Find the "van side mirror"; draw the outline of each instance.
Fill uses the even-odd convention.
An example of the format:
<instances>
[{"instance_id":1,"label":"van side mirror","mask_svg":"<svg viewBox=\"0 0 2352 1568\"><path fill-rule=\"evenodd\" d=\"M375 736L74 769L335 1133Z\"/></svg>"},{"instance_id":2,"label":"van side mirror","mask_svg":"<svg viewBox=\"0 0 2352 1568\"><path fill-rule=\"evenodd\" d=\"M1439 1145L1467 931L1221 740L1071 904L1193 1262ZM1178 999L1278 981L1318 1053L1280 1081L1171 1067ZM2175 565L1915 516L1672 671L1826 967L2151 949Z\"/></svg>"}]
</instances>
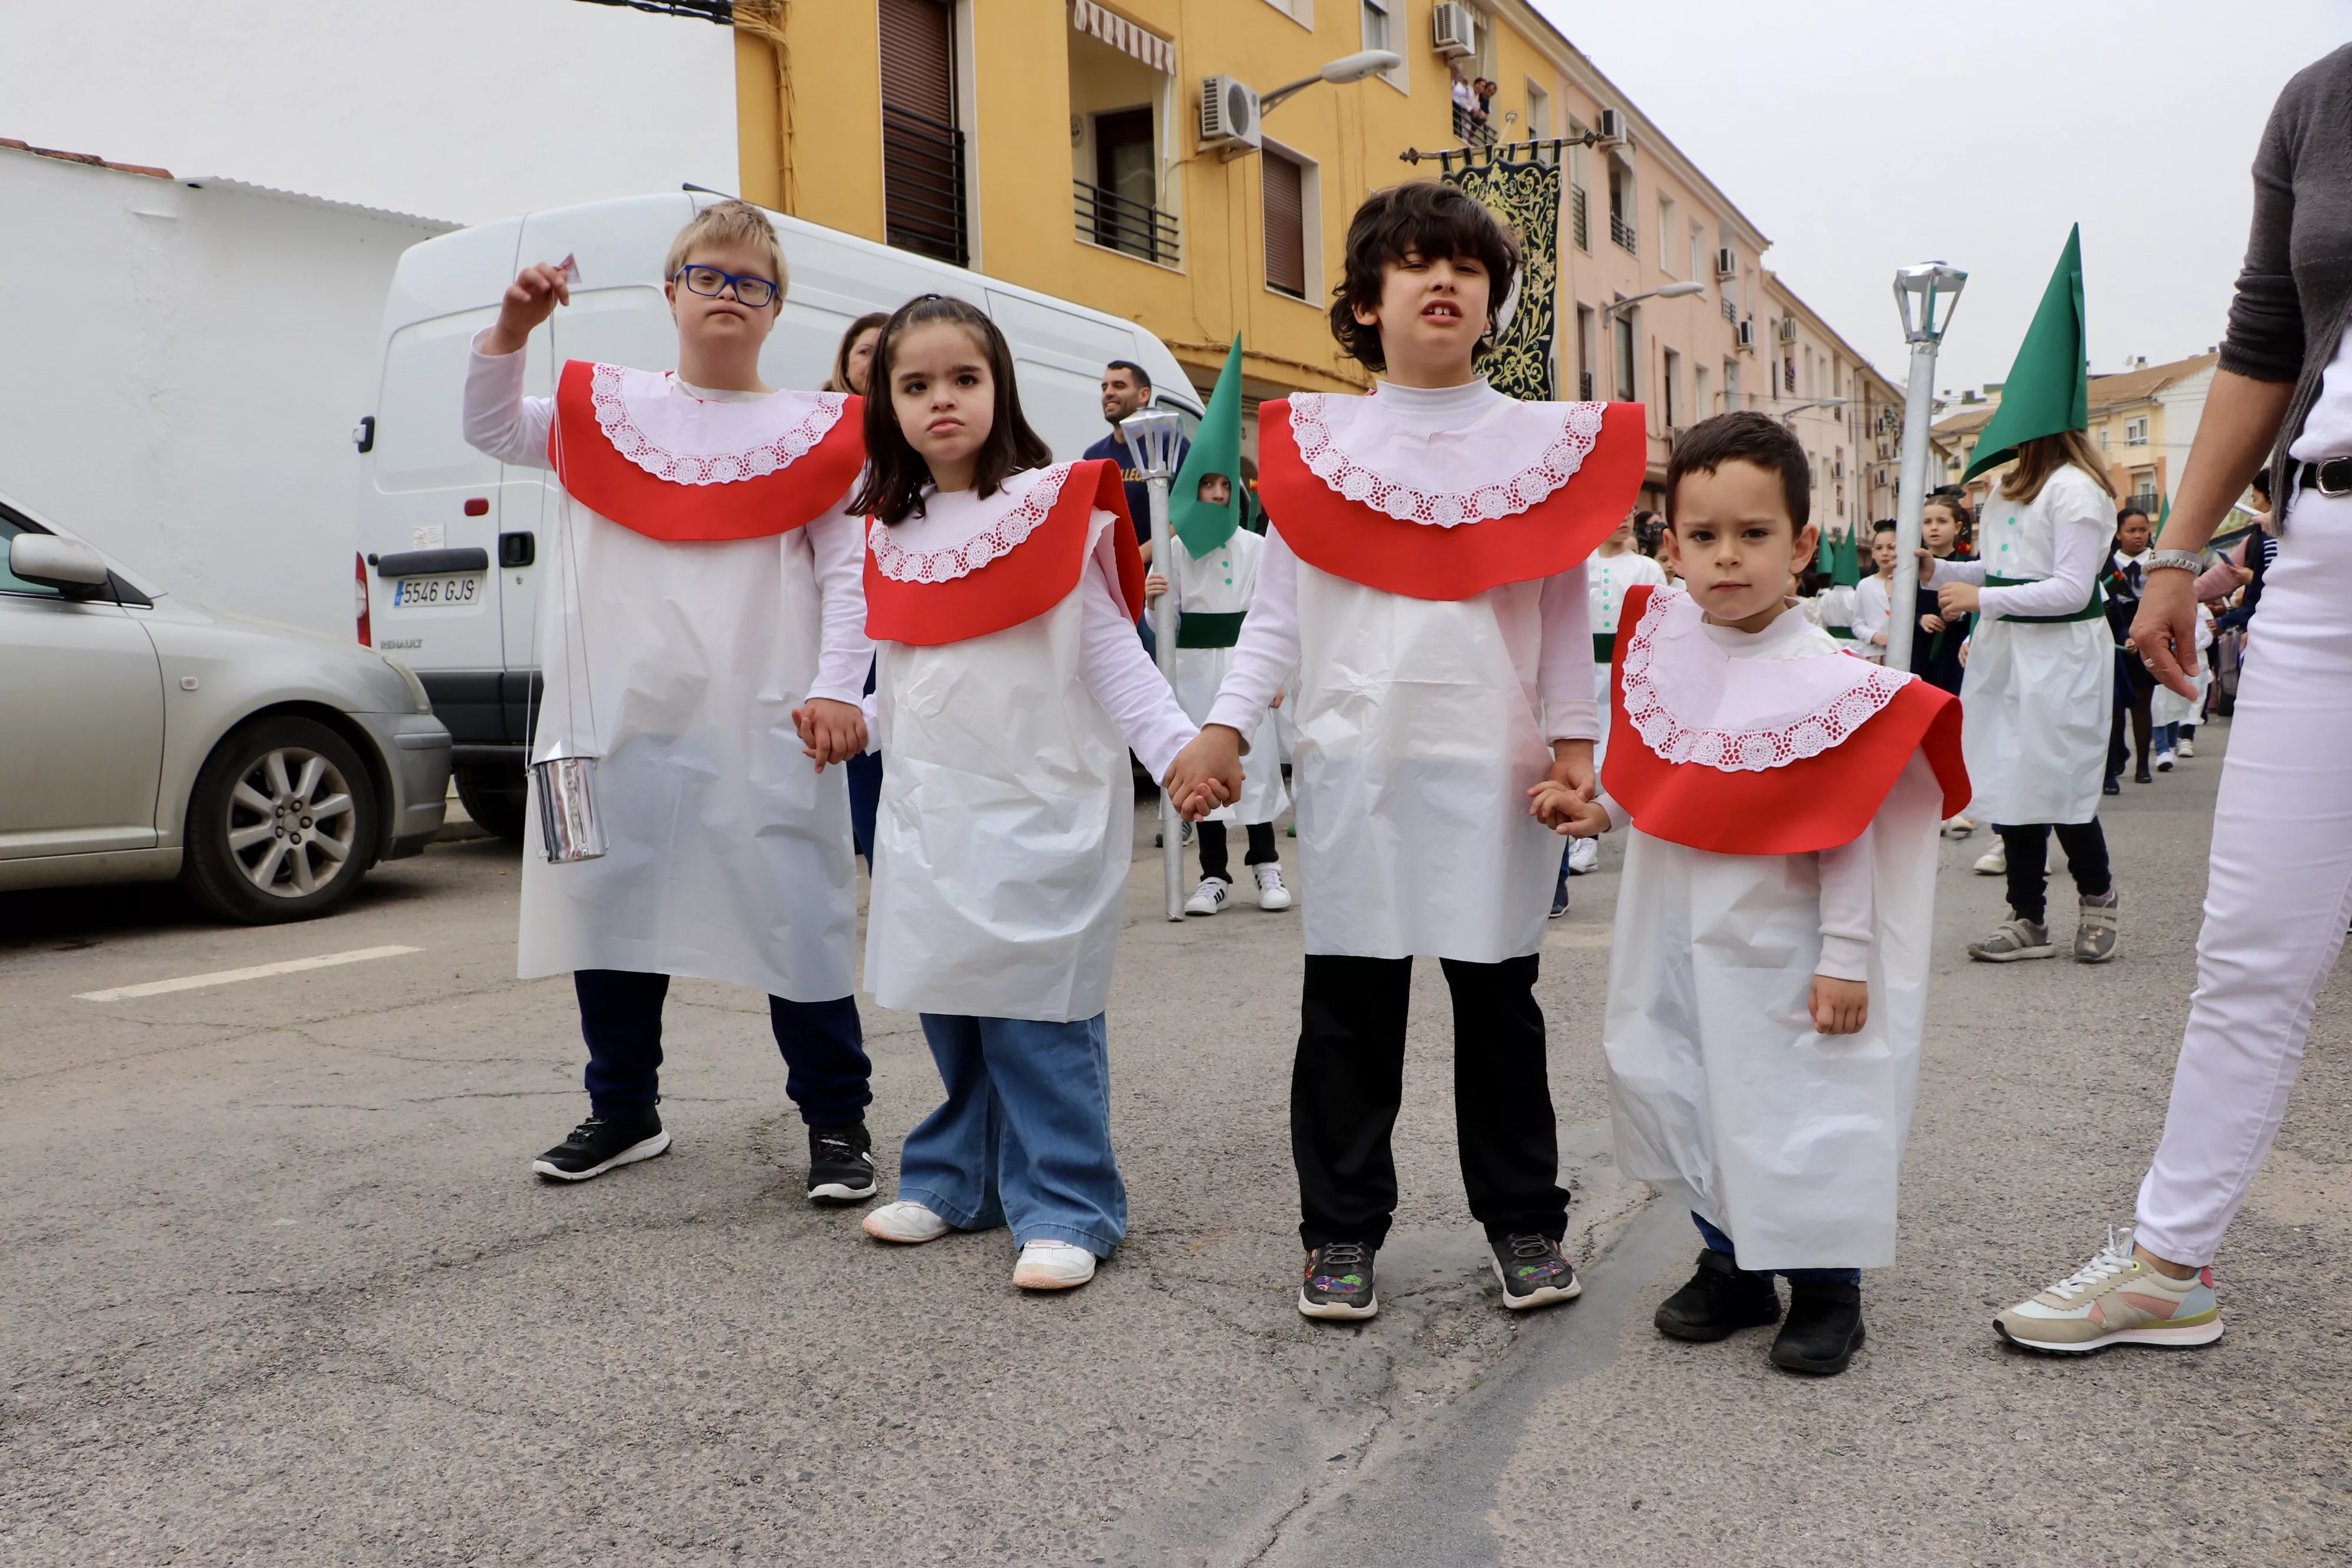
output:
<instances>
[{"instance_id":1,"label":"van side mirror","mask_svg":"<svg viewBox=\"0 0 2352 1568\"><path fill-rule=\"evenodd\" d=\"M25 532L11 538L8 550L9 573L22 580L68 592L107 585L110 574L100 552L87 543L52 535Z\"/></svg>"}]
</instances>

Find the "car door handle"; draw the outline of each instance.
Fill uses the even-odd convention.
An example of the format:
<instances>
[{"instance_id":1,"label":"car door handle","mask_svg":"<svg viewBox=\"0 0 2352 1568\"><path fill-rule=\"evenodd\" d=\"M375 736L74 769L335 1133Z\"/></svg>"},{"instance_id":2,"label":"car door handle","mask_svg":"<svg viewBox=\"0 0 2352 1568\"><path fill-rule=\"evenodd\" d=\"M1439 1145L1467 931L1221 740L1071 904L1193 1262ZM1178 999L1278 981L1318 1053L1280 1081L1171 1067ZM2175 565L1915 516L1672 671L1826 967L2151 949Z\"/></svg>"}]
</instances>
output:
<instances>
[{"instance_id":1,"label":"car door handle","mask_svg":"<svg viewBox=\"0 0 2352 1568\"><path fill-rule=\"evenodd\" d=\"M532 565L535 560L535 536L531 531L502 532L499 537L499 557L500 568L521 568Z\"/></svg>"}]
</instances>

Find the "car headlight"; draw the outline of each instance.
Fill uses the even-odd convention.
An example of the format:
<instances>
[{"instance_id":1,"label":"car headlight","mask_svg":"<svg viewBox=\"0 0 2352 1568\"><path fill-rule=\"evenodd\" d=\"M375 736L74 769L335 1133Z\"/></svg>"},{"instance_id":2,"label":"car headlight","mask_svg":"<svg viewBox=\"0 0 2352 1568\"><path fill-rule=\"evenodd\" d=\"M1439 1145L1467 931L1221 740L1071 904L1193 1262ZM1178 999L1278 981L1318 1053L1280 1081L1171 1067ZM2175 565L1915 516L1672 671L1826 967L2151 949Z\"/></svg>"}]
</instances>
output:
<instances>
[{"instance_id":1,"label":"car headlight","mask_svg":"<svg viewBox=\"0 0 2352 1568\"><path fill-rule=\"evenodd\" d=\"M428 714L433 711L430 697L418 677L404 661L384 654L381 657L385 664L397 673L408 689L416 713Z\"/></svg>"}]
</instances>

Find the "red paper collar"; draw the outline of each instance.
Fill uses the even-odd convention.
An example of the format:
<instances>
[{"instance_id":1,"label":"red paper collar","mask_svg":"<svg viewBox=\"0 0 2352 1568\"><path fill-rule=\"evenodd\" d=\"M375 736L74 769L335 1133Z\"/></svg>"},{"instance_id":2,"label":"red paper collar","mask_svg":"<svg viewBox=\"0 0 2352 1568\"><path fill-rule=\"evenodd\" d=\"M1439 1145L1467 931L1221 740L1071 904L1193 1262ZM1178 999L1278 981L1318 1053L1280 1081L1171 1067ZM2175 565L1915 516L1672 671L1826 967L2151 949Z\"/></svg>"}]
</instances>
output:
<instances>
[{"instance_id":1,"label":"red paper collar","mask_svg":"<svg viewBox=\"0 0 2352 1568\"><path fill-rule=\"evenodd\" d=\"M1144 571L1118 466L1104 458L1069 463L1055 500L1044 520L1011 550L965 574L937 582L908 582L884 576L870 544L866 555L865 580L868 637L919 646L938 646L983 636L1025 623L1056 606L1079 584L1094 538L1091 515L1099 509L1114 515L1108 529L1118 563L1119 590L1130 619L1142 612ZM1002 492L992 500L1015 504ZM885 526L869 519L869 530Z\"/></svg>"},{"instance_id":2,"label":"red paper collar","mask_svg":"<svg viewBox=\"0 0 2352 1568\"><path fill-rule=\"evenodd\" d=\"M596 412L594 379L599 367L588 362L567 361L561 374L549 444L550 459L569 495L600 514L641 534L672 542L729 541L782 534L820 517L844 499L864 464L862 399L852 396L814 447L762 475L717 483L680 483L658 477L614 447Z\"/></svg>"},{"instance_id":3,"label":"red paper collar","mask_svg":"<svg viewBox=\"0 0 2352 1568\"><path fill-rule=\"evenodd\" d=\"M1652 837L1717 854L1772 855L1814 852L1851 843L1870 825L1915 751L1924 752L1944 793L1943 816L1956 816L1966 807L1972 793L1961 753L1961 707L1956 697L1913 677L1886 706L1831 749L1802 760L1757 772L1727 772L1699 763L1668 763L1642 742L1623 707L1622 677L1624 654L1654 589L1644 584L1627 594L1614 648L1611 689L1612 741L1603 766L1607 793L1631 811L1635 826Z\"/></svg>"},{"instance_id":4,"label":"red paper collar","mask_svg":"<svg viewBox=\"0 0 2352 1568\"><path fill-rule=\"evenodd\" d=\"M1298 557L1323 571L1386 592L1431 600L1461 600L1505 584L1545 578L1576 567L1622 521L1640 488L1648 460L1643 405L1607 404L1601 433L1572 479L1523 512L1447 528L1398 520L1337 493L1305 466L1290 429L1288 400L1276 400L1260 405L1260 493L1273 523Z\"/></svg>"}]
</instances>

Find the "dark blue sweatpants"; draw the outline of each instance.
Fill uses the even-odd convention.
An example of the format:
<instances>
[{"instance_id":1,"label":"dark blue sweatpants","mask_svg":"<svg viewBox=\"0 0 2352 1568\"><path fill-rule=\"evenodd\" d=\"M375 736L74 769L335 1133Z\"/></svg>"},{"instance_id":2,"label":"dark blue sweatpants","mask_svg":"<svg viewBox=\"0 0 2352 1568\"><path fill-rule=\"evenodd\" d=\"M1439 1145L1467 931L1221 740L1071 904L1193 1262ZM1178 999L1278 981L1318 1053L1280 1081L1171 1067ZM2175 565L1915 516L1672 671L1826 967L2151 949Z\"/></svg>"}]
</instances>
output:
<instances>
[{"instance_id":1,"label":"dark blue sweatpants","mask_svg":"<svg viewBox=\"0 0 2352 1568\"><path fill-rule=\"evenodd\" d=\"M661 1014L671 977L666 974L593 969L573 974L589 1058L584 1079L595 1116L631 1121L650 1112L658 1100L658 1069L662 1062ZM798 1003L770 995L772 1030L788 1069L785 1089L808 1126L831 1127L858 1122L870 1099L871 1065L862 1045L862 1027L853 997L817 1003Z\"/></svg>"}]
</instances>

